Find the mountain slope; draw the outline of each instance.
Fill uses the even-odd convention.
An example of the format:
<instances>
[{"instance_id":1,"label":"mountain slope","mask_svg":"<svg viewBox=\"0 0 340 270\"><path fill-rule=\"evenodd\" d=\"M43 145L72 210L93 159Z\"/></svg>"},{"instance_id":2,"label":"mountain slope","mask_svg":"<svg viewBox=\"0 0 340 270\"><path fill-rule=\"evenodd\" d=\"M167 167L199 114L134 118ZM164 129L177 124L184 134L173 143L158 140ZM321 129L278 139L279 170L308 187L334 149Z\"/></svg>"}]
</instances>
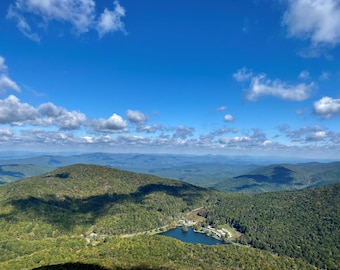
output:
<instances>
[{"instance_id":1,"label":"mountain slope","mask_svg":"<svg viewBox=\"0 0 340 270\"><path fill-rule=\"evenodd\" d=\"M224 180L214 185L216 189L229 192L240 192L255 193L272 191L291 190L306 188L323 186L340 182L340 162L322 163L312 162L314 163L292 164L276 164L262 167L245 174Z\"/></svg>"},{"instance_id":2,"label":"mountain slope","mask_svg":"<svg viewBox=\"0 0 340 270\"><path fill-rule=\"evenodd\" d=\"M159 227L168 223L183 212L196 207L202 206L214 192L178 181L165 179L150 175L140 174L94 165L71 165L37 177L30 178L1 186L0 193L0 214L8 221L14 220L19 222L26 222L33 219L39 221L46 227L46 231L40 230L40 234L48 235L56 231L62 231L70 234L77 233L84 233L90 226L95 227L97 231L102 231L108 234L119 234L143 231ZM2 225L11 231L14 226L7 224Z\"/></svg>"},{"instance_id":3,"label":"mountain slope","mask_svg":"<svg viewBox=\"0 0 340 270\"><path fill-rule=\"evenodd\" d=\"M38 165L30 164L9 164L5 165L0 165L0 184L5 184L3 183L12 182L21 179L29 177L39 175L53 170L56 168L51 167Z\"/></svg>"},{"instance_id":4,"label":"mountain slope","mask_svg":"<svg viewBox=\"0 0 340 270\"><path fill-rule=\"evenodd\" d=\"M278 254L298 258L302 258L306 260L310 263L324 269L340 269L340 184L336 184L319 188L299 190L297 191L275 192L255 194L238 194L234 193L221 199L216 206L207 209L205 214L209 220L217 225L226 223L238 229L244 235L238 240L244 244L248 244L254 247L271 251Z\"/></svg>"},{"instance_id":5,"label":"mountain slope","mask_svg":"<svg viewBox=\"0 0 340 270\"><path fill-rule=\"evenodd\" d=\"M0 258L0 269L29 269L53 265L62 267L85 266L112 269L213 269L239 268L280 269L286 268L299 269L316 269L305 261L284 257L279 257L269 252L233 245L206 246L188 244L163 236L138 236L127 238L121 238L122 234L141 232L159 227L179 218L189 210L203 206L212 207L226 194L197 187L178 181L164 179L154 176L123 171L100 166L79 164L61 168L49 173L0 186Z\"/></svg>"}]
</instances>

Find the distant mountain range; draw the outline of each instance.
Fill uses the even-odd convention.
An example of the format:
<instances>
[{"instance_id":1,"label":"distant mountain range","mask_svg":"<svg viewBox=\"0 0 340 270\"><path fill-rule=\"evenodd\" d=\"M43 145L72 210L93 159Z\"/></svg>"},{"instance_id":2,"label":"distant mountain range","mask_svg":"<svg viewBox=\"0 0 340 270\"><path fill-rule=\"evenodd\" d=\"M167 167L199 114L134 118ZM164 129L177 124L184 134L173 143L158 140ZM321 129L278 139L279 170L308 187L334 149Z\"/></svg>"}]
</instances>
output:
<instances>
[{"instance_id":1,"label":"distant mountain range","mask_svg":"<svg viewBox=\"0 0 340 270\"><path fill-rule=\"evenodd\" d=\"M37 175L45 171L50 171L56 168L76 164L93 164L142 173L147 173L157 175L163 177L178 179L187 182L202 186L211 186L212 184L255 168L259 166L251 162L253 158L218 156L209 155L205 156L180 155L142 154L121 154L99 153L94 153L75 155L38 155L28 156L27 152L21 158L19 154L11 156L8 152L0 161L0 166L8 166L0 174L0 181L4 182L8 182L30 176ZM31 170L30 173L25 173L25 169L19 165L30 165ZM258 164L263 164L266 160L258 160ZM11 178L4 176L11 175ZM36 165L36 171L33 170Z\"/></svg>"},{"instance_id":2,"label":"distant mountain range","mask_svg":"<svg viewBox=\"0 0 340 270\"><path fill-rule=\"evenodd\" d=\"M340 182L340 162L331 162L323 163L299 159L288 161L282 158L266 158L239 156L233 157L208 155L204 156L186 155L142 154L124 154L96 153L65 155L29 155L29 153L18 153L14 155L7 153L2 155L3 159L0 159L0 185L27 177L38 175L61 167L73 164L94 164L141 173L153 174L162 177L180 180L198 186L217 189L222 191L233 192L254 193L284 190L292 190L311 187L316 187Z\"/></svg>"},{"instance_id":3,"label":"distant mountain range","mask_svg":"<svg viewBox=\"0 0 340 270\"><path fill-rule=\"evenodd\" d=\"M230 192L238 192L255 193L273 191L292 190L317 187L323 186L340 182L340 162L323 163L311 162L312 163L294 164L277 164L261 167L251 171L246 174L239 175L222 181L214 185L213 187L219 190Z\"/></svg>"}]
</instances>

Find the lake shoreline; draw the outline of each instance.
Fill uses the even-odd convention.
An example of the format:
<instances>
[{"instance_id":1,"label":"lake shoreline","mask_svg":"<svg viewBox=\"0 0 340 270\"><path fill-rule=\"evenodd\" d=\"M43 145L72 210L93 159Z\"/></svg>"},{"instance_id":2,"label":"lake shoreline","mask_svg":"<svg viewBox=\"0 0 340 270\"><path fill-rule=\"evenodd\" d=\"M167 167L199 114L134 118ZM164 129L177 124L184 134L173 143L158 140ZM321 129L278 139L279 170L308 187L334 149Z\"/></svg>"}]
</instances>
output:
<instances>
[{"instance_id":1,"label":"lake shoreline","mask_svg":"<svg viewBox=\"0 0 340 270\"><path fill-rule=\"evenodd\" d=\"M175 238L183 242L187 242L189 243L196 244L215 245L224 244L224 243L222 239L218 239L208 235L202 231L200 231L194 230L193 226L186 227L189 229L186 231L183 230L183 225L181 226L176 226L176 228L169 229L168 231L162 232L158 234L161 235Z\"/></svg>"}]
</instances>

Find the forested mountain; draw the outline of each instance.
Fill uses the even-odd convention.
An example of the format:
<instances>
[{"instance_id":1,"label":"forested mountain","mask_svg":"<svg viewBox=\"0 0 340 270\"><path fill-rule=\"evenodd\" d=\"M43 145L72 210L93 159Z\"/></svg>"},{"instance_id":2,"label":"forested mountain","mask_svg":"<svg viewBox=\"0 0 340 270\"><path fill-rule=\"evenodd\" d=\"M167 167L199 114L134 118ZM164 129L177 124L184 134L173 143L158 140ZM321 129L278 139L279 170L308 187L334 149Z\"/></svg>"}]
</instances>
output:
<instances>
[{"instance_id":1,"label":"forested mountain","mask_svg":"<svg viewBox=\"0 0 340 270\"><path fill-rule=\"evenodd\" d=\"M93 269L286 269L314 269L318 268L339 269L339 185L295 192L267 193L255 195L230 194L198 187L179 181L114 169L102 166L78 164L60 168L51 172L0 186L0 269L30 269L54 265L54 267L98 267ZM205 217L202 226L213 224L217 227L228 224L241 232L242 236L236 240L240 244L230 244L210 246L187 244L171 238L155 235L145 235L152 230L160 231L186 216L189 211L200 208L200 215Z\"/></svg>"},{"instance_id":2,"label":"forested mountain","mask_svg":"<svg viewBox=\"0 0 340 270\"><path fill-rule=\"evenodd\" d=\"M294 269L315 269L312 265L300 260L277 256L271 253L234 245L223 245L208 247L200 245L185 244L170 238L159 236L137 236L130 238L120 238L126 234L134 234L167 225L180 218L187 212L198 207L206 207L215 205L222 193L197 187L178 181L164 179L150 175L140 174L92 165L74 165L58 169L49 173L0 186L0 224L1 228L0 269L30 269L50 265L58 266L69 263L72 267L78 263L96 265L108 269L193 269L224 269L230 267L246 268L250 266L265 269L281 269L287 266Z\"/></svg>"},{"instance_id":3,"label":"forested mountain","mask_svg":"<svg viewBox=\"0 0 340 270\"><path fill-rule=\"evenodd\" d=\"M6 165L0 165L0 184L11 182L28 177L39 175L53 170L56 168L51 167L38 165L30 164L8 164Z\"/></svg>"},{"instance_id":4,"label":"forested mountain","mask_svg":"<svg viewBox=\"0 0 340 270\"><path fill-rule=\"evenodd\" d=\"M277 164L261 167L247 173L224 180L214 185L213 187L219 190L230 192L238 192L255 193L272 191L291 190L323 186L340 182L340 162L323 163L311 162L312 163L290 164Z\"/></svg>"},{"instance_id":5,"label":"forested mountain","mask_svg":"<svg viewBox=\"0 0 340 270\"><path fill-rule=\"evenodd\" d=\"M1 186L0 192L1 210L5 215L7 221L25 222L35 220L46 226L45 231L38 229L39 233L49 235L61 230L66 234L82 233L91 226L98 227L97 231L112 235L127 233L133 233L159 227L170 222L181 213L202 205L216 192L207 190L179 181L164 179L154 176L123 171L95 165L72 165L67 167L60 168L50 173ZM17 228L10 224L4 225L8 232L15 232Z\"/></svg>"},{"instance_id":6,"label":"forested mountain","mask_svg":"<svg viewBox=\"0 0 340 270\"><path fill-rule=\"evenodd\" d=\"M243 244L248 244L256 248L270 251L276 254L297 258L303 258L313 265L317 265L321 269L340 269L340 184L335 184L329 186L318 188L295 191L277 192L255 194L251 195L234 193L224 197L215 206L207 208L204 214L207 218L207 222L217 225L226 223L236 228L243 234L237 241Z\"/></svg>"}]
</instances>

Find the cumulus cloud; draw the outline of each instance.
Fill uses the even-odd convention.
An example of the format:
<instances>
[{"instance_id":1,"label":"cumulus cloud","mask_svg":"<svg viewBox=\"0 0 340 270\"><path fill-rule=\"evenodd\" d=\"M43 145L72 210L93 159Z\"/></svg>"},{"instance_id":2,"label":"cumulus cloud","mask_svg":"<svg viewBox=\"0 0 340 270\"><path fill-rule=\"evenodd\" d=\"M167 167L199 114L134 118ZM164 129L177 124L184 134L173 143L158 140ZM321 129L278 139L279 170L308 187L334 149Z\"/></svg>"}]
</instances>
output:
<instances>
[{"instance_id":1,"label":"cumulus cloud","mask_svg":"<svg viewBox=\"0 0 340 270\"><path fill-rule=\"evenodd\" d=\"M233 74L233 77L236 81L241 82L250 80L253 76L253 75L252 71L245 67L243 67Z\"/></svg>"},{"instance_id":2,"label":"cumulus cloud","mask_svg":"<svg viewBox=\"0 0 340 270\"><path fill-rule=\"evenodd\" d=\"M128 110L126 113L126 115L129 121L137 125L140 125L144 123L148 120L148 117L141 112L140 111L132 110Z\"/></svg>"},{"instance_id":3,"label":"cumulus cloud","mask_svg":"<svg viewBox=\"0 0 340 270\"><path fill-rule=\"evenodd\" d=\"M94 0L51 0L47 1L27 0L17 0L8 8L7 18L15 20L20 31L29 38L35 41L40 41L40 36L36 32L42 28L47 28L49 22L54 21L70 24L74 32L80 34L87 32L91 29L97 30L100 37L110 32L119 31L124 31L124 25L120 18L125 17L125 9L120 5L118 1L114 1L114 10L112 11L105 8L102 14L100 14L98 20L95 18L97 17Z\"/></svg>"},{"instance_id":4,"label":"cumulus cloud","mask_svg":"<svg viewBox=\"0 0 340 270\"><path fill-rule=\"evenodd\" d=\"M279 98L284 100L297 101L301 101L305 100L310 97L311 91L314 85L313 83L308 84L302 83L294 85L290 85L286 83L279 80L272 80L267 78L266 74L260 74L259 76L253 77L250 86L249 90L245 98L250 101L256 101L259 97L264 96L271 96Z\"/></svg>"},{"instance_id":5,"label":"cumulus cloud","mask_svg":"<svg viewBox=\"0 0 340 270\"><path fill-rule=\"evenodd\" d=\"M339 0L287 0L288 8L284 15L282 23L287 27L288 36L293 37L310 40L311 42L312 55L317 56L318 48L325 46L334 47L340 43L340 4Z\"/></svg>"},{"instance_id":6,"label":"cumulus cloud","mask_svg":"<svg viewBox=\"0 0 340 270\"><path fill-rule=\"evenodd\" d=\"M5 58L1 56L0 57L0 94L2 94L6 92L8 90L13 90L17 92L20 92L20 88L19 87L13 80L9 78L7 70L7 66L5 64Z\"/></svg>"},{"instance_id":7,"label":"cumulus cloud","mask_svg":"<svg viewBox=\"0 0 340 270\"><path fill-rule=\"evenodd\" d=\"M250 80L250 85L245 97L249 101L256 101L259 97L264 96L270 96L279 98L284 100L295 101L301 101L305 100L310 97L311 92L314 86L313 81L309 84L302 83L293 85L289 84L277 79L273 80L269 79L265 73L255 75L251 72L242 68L233 75L240 73L244 74L239 76L233 77L240 82L240 78L242 78L241 81Z\"/></svg>"},{"instance_id":8,"label":"cumulus cloud","mask_svg":"<svg viewBox=\"0 0 340 270\"><path fill-rule=\"evenodd\" d=\"M114 11L109 11L106 7L104 11L101 15L100 15L97 26L97 30L100 38L104 35L110 32L120 31L125 32L125 29L124 24L121 19L121 18L125 16L125 9L120 5L118 1L114 1Z\"/></svg>"},{"instance_id":9,"label":"cumulus cloud","mask_svg":"<svg viewBox=\"0 0 340 270\"><path fill-rule=\"evenodd\" d=\"M241 143L249 143L251 140L252 139L248 136L234 136L236 137L228 138L220 138L219 141L221 144L233 144L233 145Z\"/></svg>"},{"instance_id":10,"label":"cumulus cloud","mask_svg":"<svg viewBox=\"0 0 340 270\"><path fill-rule=\"evenodd\" d=\"M319 141L323 140L327 137L327 133L324 131L317 131L307 136L306 139L308 141Z\"/></svg>"},{"instance_id":11,"label":"cumulus cloud","mask_svg":"<svg viewBox=\"0 0 340 270\"><path fill-rule=\"evenodd\" d=\"M321 72L323 73L319 76L319 80L325 80L329 79L329 73L327 72Z\"/></svg>"},{"instance_id":12,"label":"cumulus cloud","mask_svg":"<svg viewBox=\"0 0 340 270\"><path fill-rule=\"evenodd\" d=\"M41 118L35 121L37 124L46 125L54 125L58 126L63 130L72 130L79 129L82 125L86 123L86 118L85 114L75 111L68 111L62 107L58 107L51 103L44 103L38 107L38 111Z\"/></svg>"},{"instance_id":13,"label":"cumulus cloud","mask_svg":"<svg viewBox=\"0 0 340 270\"><path fill-rule=\"evenodd\" d=\"M6 142L11 142L14 134L13 133L10 129L0 129L0 144Z\"/></svg>"},{"instance_id":14,"label":"cumulus cloud","mask_svg":"<svg viewBox=\"0 0 340 270\"><path fill-rule=\"evenodd\" d=\"M260 147L267 146L271 145L273 143L271 141L267 139L266 135L264 133L257 129L253 129L251 134L246 133L239 136L227 137L222 137L218 139L219 144L233 147L237 147L246 149L247 148L252 149Z\"/></svg>"},{"instance_id":15,"label":"cumulus cloud","mask_svg":"<svg viewBox=\"0 0 340 270\"><path fill-rule=\"evenodd\" d=\"M3 100L0 100L0 123L3 124L7 124L21 126L28 122L26 121L31 121L38 118L39 115L37 110L33 107L30 105L26 103L21 103L18 98L12 95Z\"/></svg>"},{"instance_id":16,"label":"cumulus cloud","mask_svg":"<svg viewBox=\"0 0 340 270\"><path fill-rule=\"evenodd\" d=\"M7 124L15 126L31 125L38 126L56 126L63 130L70 130L79 129L82 124L85 124L86 120L86 116L82 113L74 111L68 111L62 107L58 107L51 103L45 103L36 108L26 103L22 103L17 97L11 95L4 100L0 100L0 124Z\"/></svg>"},{"instance_id":17,"label":"cumulus cloud","mask_svg":"<svg viewBox=\"0 0 340 270\"><path fill-rule=\"evenodd\" d=\"M224 117L224 121L226 122L230 122L234 121L234 117L230 114L226 114Z\"/></svg>"},{"instance_id":18,"label":"cumulus cloud","mask_svg":"<svg viewBox=\"0 0 340 270\"><path fill-rule=\"evenodd\" d=\"M238 129L234 128L220 128L218 129L213 131L207 134L203 134L199 136L200 141L206 143L212 143L215 139L215 138L223 135L229 133L237 133L238 131Z\"/></svg>"},{"instance_id":19,"label":"cumulus cloud","mask_svg":"<svg viewBox=\"0 0 340 270\"><path fill-rule=\"evenodd\" d=\"M102 119L94 120L93 125L96 131L107 133L114 133L127 131L127 127L128 125L127 123L121 116L114 113L110 118L106 119Z\"/></svg>"},{"instance_id":20,"label":"cumulus cloud","mask_svg":"<svg viewBox=\"0 0 340 270\"><path fill-rule=\"evenodd\" d=\"M176 129L174 134L173 135L173 139L180 139L184 140L188 138L189 137L193 136L194 132L194 128L191 128L183 126L178 126Z\"/></svg>"},{"instance_id":21,"label":"cumulus cloud","mask_svg":"<svg viewBox=\"0 0 340 270\"><path fill-rule=\"evenodd\" d=\"M137 130L138 132L155 133L159 131L164 131L165 129L163 125L159 124L153 124L155 125L150 125L142 126L138 127Z\"/></svg>"},{"instance_id":22,"label":"cumulus cloud","mask_svg":"<svg viewBox=\"0 0 340 270\"><path fill-rule=\"evenodd\" d=\"M301 73L300 71L299 78L300 79L301 79L305 80L310 78L310 73L307 71L302 71Z\"/></svg>"},{"instance_id":23,"label":"cumulus cloud","mask_svg":"<svg viewBox=\"0 0 340 270\"><path fill-rule=\"evenodd\" d=\"M324 97L314 103L314 113L321 116L322 118L327 119L340 115L340 99L336 99L329 97L325 96L327 97Z\"/></svg>"},{"instance_id":24,"label":"cumulus cloud","mask_svg":"<svg viewBox=\"0 0 340 270\"><path fill-rule=\"evenodd\" d=\"M284 133L286 137L290 139L292 143L307 144L324 141L328 141L332 139L330 135L331 133L327 131L324 127L320 126L305 126L298 129L290 129L290 127L286 125L287 126L283 126L279 127L279 130L283 133Z\"/></svg>"}]
</instances>

